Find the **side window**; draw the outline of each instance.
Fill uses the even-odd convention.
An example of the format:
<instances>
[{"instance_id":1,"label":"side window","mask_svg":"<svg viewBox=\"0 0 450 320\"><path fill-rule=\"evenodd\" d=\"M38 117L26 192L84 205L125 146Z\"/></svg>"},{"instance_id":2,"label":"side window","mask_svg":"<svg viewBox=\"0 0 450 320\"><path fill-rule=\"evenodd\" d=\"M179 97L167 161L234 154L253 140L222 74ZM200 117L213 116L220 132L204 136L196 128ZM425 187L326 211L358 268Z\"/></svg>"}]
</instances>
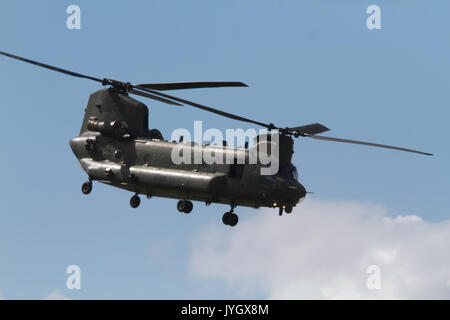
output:
<instances>
[{"instance_id":1,"label":"side window","mask_svg":"<svg viewBox=\"0 0 450 320\"><path fill-rule=\"evenodd\" d=\"M152 155L150 154L146 154L144 157L144 164L145 166L149 166L151 165Z\"/></svg>"}]
</instances>

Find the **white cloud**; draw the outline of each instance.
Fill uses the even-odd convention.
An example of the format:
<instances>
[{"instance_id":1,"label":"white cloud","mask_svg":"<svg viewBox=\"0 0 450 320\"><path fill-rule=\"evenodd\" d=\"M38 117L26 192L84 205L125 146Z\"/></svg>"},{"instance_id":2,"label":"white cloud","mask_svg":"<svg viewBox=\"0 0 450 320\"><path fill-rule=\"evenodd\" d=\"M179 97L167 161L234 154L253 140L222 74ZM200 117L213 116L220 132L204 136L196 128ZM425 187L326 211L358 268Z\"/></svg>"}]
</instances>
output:
<instances>
[{"instance_id":1,"label":"white cloud","mask_svg":"<svg viewBox=\"0 0 450 320\"><path fill-rule=\"evenodd\" d=\"M72 300L63 294L57 289L56 289L52 291L51 291L49 295L48 295L42 300Z\"/></svg>"},{"instance_id":2,"label":"white cloud","mask_svg":"<svg viewBox=\"0 0 450 320\"><path fill-rule=\"evenodd\" d=\"M450 298L450 221L431 223L423 221L420 217L411 215L390 217L386 209L377 204L353 202L313 200L309 199L296 208L292 214L279 217L276 210L261 210L256 216L241 222L233 229L220 225L208 226L194 239L190 259L190 269L195 276L205 280L224 280L234 294L241 297L264 294L273 299L338 299L342 298L363 299L377 299ZM381 290L369 290L365 284L369 276L366 272L369 265L378 265L381 270Z\"/></svg>"}]
</instances>

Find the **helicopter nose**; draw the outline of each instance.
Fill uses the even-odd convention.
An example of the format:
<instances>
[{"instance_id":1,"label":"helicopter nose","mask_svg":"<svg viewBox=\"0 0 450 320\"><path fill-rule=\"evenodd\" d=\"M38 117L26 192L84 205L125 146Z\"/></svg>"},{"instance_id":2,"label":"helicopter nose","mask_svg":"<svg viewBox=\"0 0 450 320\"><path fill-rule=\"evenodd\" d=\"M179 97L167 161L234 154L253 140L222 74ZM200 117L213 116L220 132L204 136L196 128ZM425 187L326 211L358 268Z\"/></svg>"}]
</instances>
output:
<instances>
[{"instance_id":1,"label":"helicopter nose","mask_svg":"<svg viewBox=\"0 0 450 320\"><path fill-rule=\"evenodd\" d=\"M288 187L287 194L293 203L297 203L304 199L306 195L306 190L303 185L297 182L296 185L290 186Z\"/></svg>"}]
</instances>

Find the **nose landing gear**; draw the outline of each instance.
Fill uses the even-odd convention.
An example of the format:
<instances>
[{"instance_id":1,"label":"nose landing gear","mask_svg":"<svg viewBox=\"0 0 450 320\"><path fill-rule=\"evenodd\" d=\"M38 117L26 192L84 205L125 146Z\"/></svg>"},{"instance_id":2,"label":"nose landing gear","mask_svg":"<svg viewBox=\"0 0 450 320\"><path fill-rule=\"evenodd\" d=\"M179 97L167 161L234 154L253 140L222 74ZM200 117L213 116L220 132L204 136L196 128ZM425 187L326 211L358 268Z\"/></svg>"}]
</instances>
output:
<instances>
[{"instance_id":1,"label":"nose landing gear","mask_svg":"<svg viewBox=\"0 0 450 320\"><path fill-rule=\"evenodd\" d=\"M234 210L234 206L232 206L230 211L225 213L222 218L222 222L226 225L233 227L238 224L238 215L233 212Z\"/></svg>"},{"instance_id":2,"label":"nose landing gear","mask_svg":"<svg viewBox=\"0 0 450 320\"><path fill-rule=\"evenodd\" d=\"M293 208L291 205L287 205L285 208L285 212L288 214L290 214L292 212Z\"/></svg>"},{"instance_id":3,"label":"nose landing gear","mask_svg":"<svg viewBox=\"0 0 450 320\"><path fill-rule=\"evenodd\" d=\"M191 212L193 208L193 204L191 201L187 200L179 200L177 204L177 208L179 212L183 212L187 214Z\"/></svg>"}]
</instances>

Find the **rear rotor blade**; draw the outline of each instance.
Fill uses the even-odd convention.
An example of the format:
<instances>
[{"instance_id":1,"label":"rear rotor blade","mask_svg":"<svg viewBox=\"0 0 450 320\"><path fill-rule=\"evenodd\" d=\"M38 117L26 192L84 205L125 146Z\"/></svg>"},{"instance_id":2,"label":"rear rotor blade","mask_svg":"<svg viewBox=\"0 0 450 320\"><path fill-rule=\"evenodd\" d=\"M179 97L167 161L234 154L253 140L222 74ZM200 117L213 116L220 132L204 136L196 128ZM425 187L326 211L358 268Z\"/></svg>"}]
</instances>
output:
<instances>
[{"instance_id":1,"label":"rear rotor blade","mask_svg":"<svg viewBox=\"0 0 450 320\"><path fill-rule=\"evenodd\" d=\"M236 120L242 121L255 124L261 126L272 129L277 129L272 125L263 123L246 118L233 114L229 113L213 108L206 106L190 101L162 93L152 90L144 88L140 86L133 85L133 87L155 95L159 96L175 101L195 107L199 109L214 113L226 117Z\"/></svg>"},{"instance_id":2,"label":"rear rotor blade","mask_svg":"<svg viewBox=\"0 0 450 320\"><path fill-rule=\"evenodd\" d=\"M69 75L76 77L88 79L99 82L103 83L103 80L98 78L93 77L74 72L60 68L49 65L32 60L28 59L18 56L14 55L1 51L0 50L0 54L1 54L8 57L22 61L35 65L55 71Z\"/></svg>"},{"instance_id":3,"label":"rear rotor blade","mask_svg":"<svg viewBox=\"0 0 450 320\"><path fill-rule=\"evenodd\" d=\"M233 119L251 123L268 128L275 129L274 125L270 125L242 117L205 106L186 100L164 94L144 87L145 85L141 86L110 79L103 79L97 78L63 69L25 58L4 52L0 50L0 54L8 57L48 69L72 76L82 78L88 79L102 83L104 85L110 85L114 87L118 87L135 94L160 101L166 103L174 105L181 105L173 101L176 101L190 105L197 108L224 116ZM163 90L187 88L213 87L226 86L246 86L245 84L238 82L209 82L197 83L191 82L192 83L158 84L150 84L147 86L159 86L159 90ZM150 94L145 95L142 91Z\"/></svg>"},{"instance_id":4,"label":"rear rotor blade","mask_svg":"<svg viewBox=\"0 0 450 320\"><path fill-rule=\"evenodd\" d=\"M379 144L368 142L338 138L329 137L325 136L311 135L307 135L307 137L309 137L313 139L329 141L340 142L354 144L364 145L376 147L385 148L403 151L415 153L432 156L433 154L415 150L398 147L387 145Z\"/></svg>"},{"instance_id":5,"label":"rear rotor blade","mask_svg":"<svg viewBox=\"0 0 450 320\"><path fill-rule=\"evenodd\" d=\"M132 88L131 87L128 91L133 94L134 94L152 99L165 103L173 105L181 106L183 105L178 103L164 98L154 95L144 92L139 91Z\"/></svg>"},{"instance_id":6,"label":"rear rotor blade","mask_svg":"<svg viewBox=\"0 0 450 320\"><path fill-rule=\"evenodd\" d=\"M203 88L226 87L247 87L247 85L241 82L175 82L171 83L163 83L141 84L137 85L140 87L161 91L166 90L194 89L197 88Z\"/></svg>"}]
</instances>

